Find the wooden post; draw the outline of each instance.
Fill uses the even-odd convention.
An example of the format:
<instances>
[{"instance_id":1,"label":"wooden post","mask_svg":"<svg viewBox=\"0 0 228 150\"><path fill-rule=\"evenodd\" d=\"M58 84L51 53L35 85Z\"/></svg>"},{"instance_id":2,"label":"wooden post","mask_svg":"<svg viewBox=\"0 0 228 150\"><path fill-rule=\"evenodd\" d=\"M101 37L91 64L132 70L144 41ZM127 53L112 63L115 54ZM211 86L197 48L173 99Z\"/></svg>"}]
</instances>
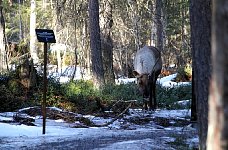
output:
<instances>
[{"instance_id":1,"label":"wooden post","mask_svg":"<svg viewBox=\"0 0 228 150\"><path fill-rule=\"evenodd\" d=\"M43 81L44 85L43 90L43 100L42 107L43 123L43 132L41 133L45 134L46 122L46 102L47 86L47 42L44 42L44 66Z\"/></svg>"},{"instance_id":2,"label":"wooden post","mask_svg":"<svg viewBox=\"0 0 228 150\"><path fill-rule=\"evenodd\" d=\"M47 87L47 81L48 83L47 78L47 43L56 43L55 36L53 30L43 29L35 29L37 37L37 39L39 42L43 42L44 44L44 64L43 81L43 95L42 108L43 124L43 132L41 133L45 134L46 130L45 131L46 125L46 103Z\"/></svg>"}]
</instances>

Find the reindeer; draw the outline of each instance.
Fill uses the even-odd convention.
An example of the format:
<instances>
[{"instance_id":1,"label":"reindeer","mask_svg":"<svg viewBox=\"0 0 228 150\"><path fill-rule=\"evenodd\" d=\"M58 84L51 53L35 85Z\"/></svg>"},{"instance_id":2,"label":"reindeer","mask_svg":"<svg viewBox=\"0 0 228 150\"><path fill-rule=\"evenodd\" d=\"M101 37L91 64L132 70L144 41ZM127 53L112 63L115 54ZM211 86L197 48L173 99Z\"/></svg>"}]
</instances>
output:
<instances>
[{"instance_id":1,"label":"reindeer","mask_svg":"<svg viewBox=\"0 0 228 150\"><path fill-rule=\"evenodd\" d=\"M134 69L133 74L137 79L137 84L140 92L143 96L145 110L148 110L148 106L149 106L149 110L153 110L156 109L157 105L155 91L156 86L156 82L158 77L161 72L162 66L161 52L156 48L151 46L144 46L144 47L137 51L137 52L134 59L133 66L134 64Z\"/></svg>"}]
</instances>

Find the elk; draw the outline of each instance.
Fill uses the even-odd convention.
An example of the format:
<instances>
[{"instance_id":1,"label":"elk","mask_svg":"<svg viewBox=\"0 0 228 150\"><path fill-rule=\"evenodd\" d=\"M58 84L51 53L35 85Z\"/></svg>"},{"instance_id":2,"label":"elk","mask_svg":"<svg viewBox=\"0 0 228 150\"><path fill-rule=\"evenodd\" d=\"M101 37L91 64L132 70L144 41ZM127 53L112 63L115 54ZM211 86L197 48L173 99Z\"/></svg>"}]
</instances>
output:
<instances>
[{"instance_id":1,"label":"elk","mask_svg":"<svg viewBox=\"0 0 228 150\"><path fill-rule=\"evenodd\" d=\"M135 54L134 63L133 61L134 68L133 75L137 78L137 82L138 88L143 97L145 111L146 109L147 111L149 106L149 110L155 110L157 106L156 96L155 92L156 86L156 82L158 77L161 72L162 66L161 52L157 48L150 46L144 46L144 47L137 51L136 56Z\"/></svg>"}]
</instances>

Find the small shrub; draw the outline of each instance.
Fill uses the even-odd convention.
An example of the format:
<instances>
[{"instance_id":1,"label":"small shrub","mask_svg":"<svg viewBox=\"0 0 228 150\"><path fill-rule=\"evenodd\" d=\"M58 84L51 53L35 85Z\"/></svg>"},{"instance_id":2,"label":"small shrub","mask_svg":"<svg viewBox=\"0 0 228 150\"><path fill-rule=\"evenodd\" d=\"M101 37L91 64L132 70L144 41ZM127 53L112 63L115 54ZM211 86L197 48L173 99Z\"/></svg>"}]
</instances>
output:
<instances>
[{"instance_id":1,"label":"small shrub","mask_svg":"<svg viewBox=\"0 0 228 150\"><path fill-rule=\"evenodd\" d=\"M62 90L61 85L58 80L57 80L53 78L48 78L47 88L46 99L47 106L58 106L58 102L59 104L64 98L62 96ZM43 91L44 87L43 82L43 78L40 76L39 75L38 81L39 81L37 86L34 88L32 90L33 95L31 96L30 101L31 102L34 104L42 105L43 95Z\"/></svg>"},{"instance_id":2,"label":"small shrub","mask_svg":"<svg viewBox=\"0 0 228 150\"><path fill-rule=\"evenodd\" d=\"M115 85L111 84L105 85L103 89L101 90L101 94L104 100L105 99L109 101L112 100L125 100L125 101L129 100L133 100L140 99L140 97L141 97L137 91L137 87L136 84L132 83L127 83L129 84L125 84Z\"/></svg>"},{"instance_id":3,"label":"small shrub","mask_svg":"<svg viewBox=\"0 0 228 150\"><path fill-rule=\"evenodd\" d=\"M8 84L10 77L7 75L0 74L0 85L5 85L6 86Z\"/></svg>"},{"instance_id":4,"label":"small shrub","mask_svg":"<svg viewBox=\"0 0 228 150\"><path fill-rule=\"evenodd\" d=\"M186 81L191 81L192 79L192 68L190 64L186 64L185 66L179 68L177 74L176 80L177 82Z\"/></svg>"},{"instance_id":5,"label":"small shrub","mask_svg":"<svg viewBox=\"0 0 228 150\"><path fill-rule=\"evenodd\" d=\"M63 84L62 87L62 93L67 100L75 105L75 110L79 110L81 113L81 111L86 112L96 109L97 105L95 100L98 95L99 95L98 92L94 87L92 81L76 80L78 81L72 81L68 83Z\"/></svg>"},{"instance_id":6,"label":"small shrub","mask_svg":"<svg viewBox=\"0 0 228 150\"><path fill-rule=\"evenodd\" d=\"M157 97L159 105L159 107L164 108L170 109L174 109L181 108L176 102L182 100L190 100L192 97L192 86L190 85L186 85L180 86L169 88L162 87L159 85L157 85Z\"/></svg>"},{"instance_id":7,"label":"small shrub","mask_svg":"<svg viewBox=\"0 0 228 150\"><path fill-rule=\"evenodd\" d=\"M63 88L65 98L69 100L71 102L75 104L76 109L85 112L91 112L99 110L99 106L98 105L97 100L101 101L101 103L105 103L105 105L111 105L113 102L113 100L125 100L123 101L131 100L135 100L140 98L140 95L138 95L136 85L132 83L126 84L114 85L116 84L108 84L104 86L101 90L96 90L93 85L92 81L88 81L78 80L80 81L75 81L67 83L62 86Z\"/></svg>"},{"instance_id":8,"label":"small shrub","mask_svg":"<svg viewBox=\"0 0 228 150\"><path fill-rule=\"evenodd\" d=\"M74 101L77 97L80 99L84 99L94 95L96 95L96 91L94 89L93 83L90 81L76 80L78 81L72 81L68 83L66 83L62 85L64 94L66 97Z\"/></svg>"},{"instance_id":9,"label":"small shrub","mask_svg":"<svg viewBox=\"0 0 228 150\"><path fill-rule=\"evenodd\" d=\"M12 93L6 86L2 85L0 87L0 94L1 92L0 99L0 112L13 111L21 107L22 106L22 102L19 98L15 97Z\"/></svg>"},{"instance_id":10,"label":"small shrub","mask_svg":"<svg viewBox=\"0 0 228 150\"><path fill-rule=\"evenodd\" d=\"M72 81L68 83L60 84L57 79L51 78L48 79L47 97L47 106L54 106L59 107L66 110L88 113L94 112L99 110L98 100L102 104L109 105L109 106L113 104L113 100L116 101L121 100L125 101L130 100L137 100L136 107L142 107L143 100L137 89L137 85L135 83L121 84L120 85L110 84L105 85L102 89L98 90L95 89L92 81L86 81L82 80ZM26 99L26 93L23 89L18 83L14 72L8 74L0 75L0 94L0 107L1 105L0 111L12 111L19 108L30 106L41 105L43 98L43 78L41 74L37 78L37 84L29 90L28 96ZM187 100L191 99L192 94L191 85L169 88L164 88L157 84L156 97L157 95L158 106L161 108L174 109L181 107L174 103L181 100Z\"/></svg>"},{"instance_id":11,"label":"small shrub","mask_svg":"<svg viewBox=\"0 0 228 150\"><path fill-rule=\"evenodd\" d=\"M22 93L20 92L24 90L23 89L19 82L15 79L11 79L13 80L9 80L8 84L8 88L11 89L12 94L16 95L20 95Z\"/></svg>"}]
</instances>

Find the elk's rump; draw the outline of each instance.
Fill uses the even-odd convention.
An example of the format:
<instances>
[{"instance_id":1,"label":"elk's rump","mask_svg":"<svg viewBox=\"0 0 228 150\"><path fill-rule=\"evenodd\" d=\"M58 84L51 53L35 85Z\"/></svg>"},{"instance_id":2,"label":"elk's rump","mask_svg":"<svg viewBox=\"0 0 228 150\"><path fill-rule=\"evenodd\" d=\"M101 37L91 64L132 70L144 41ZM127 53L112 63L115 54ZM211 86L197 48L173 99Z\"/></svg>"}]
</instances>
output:
<instances>
[{"instance_id":1,"label":"elk's rump","mask_svg":"<svg viewBox=\"0 0 228 150\"><path fill-rule=\"evenodd\" d=\"M157 66L156 57L157 53L161 53L154 47L143 46L145 47L142 48L138 51L137 52L134 59L134 70L138 72L140 74L150 74L153 69L157 69L153 67L156 65Z\"/></svg>"}]
</instances>

